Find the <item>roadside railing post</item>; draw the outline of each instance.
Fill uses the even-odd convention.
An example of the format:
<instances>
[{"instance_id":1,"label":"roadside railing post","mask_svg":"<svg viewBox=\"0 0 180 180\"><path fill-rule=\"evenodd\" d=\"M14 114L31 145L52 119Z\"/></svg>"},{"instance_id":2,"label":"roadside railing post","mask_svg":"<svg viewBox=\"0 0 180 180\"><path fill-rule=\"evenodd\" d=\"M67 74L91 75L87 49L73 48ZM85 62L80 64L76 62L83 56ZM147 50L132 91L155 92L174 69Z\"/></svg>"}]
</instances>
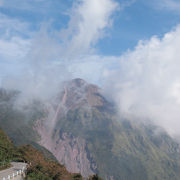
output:
<instances>
[{"instance_id":1,"label":"roadside railing post","mask_svg":"<svg viewBox=\"0 0 180 180\"><path fill-rule=\"evenodd\" d=\"M7 176L2 178L2 180L8 180L16 178L15 177L20 175L21 176L25 177L25 175L26 167L24 166L23 165L22 169L19 170L15 172L11 172L13 173Z\"/></svg>"}]
</instances>

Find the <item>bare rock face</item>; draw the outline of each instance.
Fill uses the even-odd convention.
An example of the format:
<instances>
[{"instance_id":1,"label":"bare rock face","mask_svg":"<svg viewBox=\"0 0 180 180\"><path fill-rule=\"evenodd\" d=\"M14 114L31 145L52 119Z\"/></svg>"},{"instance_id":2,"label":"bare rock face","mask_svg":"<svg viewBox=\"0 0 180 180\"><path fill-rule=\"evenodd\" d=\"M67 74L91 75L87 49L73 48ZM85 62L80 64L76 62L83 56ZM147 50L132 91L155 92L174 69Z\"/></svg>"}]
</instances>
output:
<instances>
[{"instance_id":1,"label":"bare rock face","mask_svg":"<svg viewBox=\"0 0 180 180\"><path fill-rule=\"evenodd\" d=\"M105 105L106 103L105 99L99 93L100 89L96 86L91 84L86 83L83 79L74 79L74 80L64 83L64 90L59 93L56 98L52 100L52 103L47 104L47 110L49 116L43 119L38 120L35 125L35 129L38 133L40 135L40 139L39 144L50 150L60 163L65 165L68 171L75 173L80 172L84 178L90 175L97 173L97 169L92 157L88 150L86 141L81 137L75 137L68 133L63 131L62 127L57 127L58 123L65 117L70 110L73 111L79 108L84 108L101 107Z\"/></svg>"},{"instance_id":2,"label":"bare rock face","mask_svg":"<svg viewBox=\"0 0 180 180\"><path fill-rule=\"evenodd\" d=\"M50 132L47 128L43 126L43 121L38 121L36 125L36 129L41 137L41 139L38 143L43 146L53 153L53 154L57 159L60 163L65 165L68 171L75 173L79 172L81 173L83 177L88 177L88 176L96 173L96 166L87 148L87 147L86 143L84 139L78 137L76 138L66 133L56 132L53 136L53 138Z\"/></svg>"},{"instance_id":3,"label":"bare rock face","mask_svg":"<svg viewBox=\"0 0 180 180\"><path fill-rule=\"evenodd\" d=\"M52 150L53 154L57 157L58 161L66 165L67 169L72 172L81 172L84 177L88 177L90 174L94 174L96 171L96 167L94 163L92 162L91 157L87 157L89 156L89 152L88 152L85 140L81 138L76 138L71 136L66 133L62 133L59 137L57 134L56 141L56 145ZM56 150L58 149L59 151Z\"/></svg>"},{"instance_id":4,"label":"bare rock face","mask_svg":"<svg viewBox=\"0 0 180 180\"><path fill-rule=\"evenodd\" d=\"M71 81L64 84L64 91L60 93L59 98L60 96L59 100L69 109L67 110L73 109L84 106L94 107L95 106L102 106L106 103L105 101L100 94L100 88L99 88L95 85L86 83L84 80L80 79L75 79Z\"/></svg>"}]
</instances>

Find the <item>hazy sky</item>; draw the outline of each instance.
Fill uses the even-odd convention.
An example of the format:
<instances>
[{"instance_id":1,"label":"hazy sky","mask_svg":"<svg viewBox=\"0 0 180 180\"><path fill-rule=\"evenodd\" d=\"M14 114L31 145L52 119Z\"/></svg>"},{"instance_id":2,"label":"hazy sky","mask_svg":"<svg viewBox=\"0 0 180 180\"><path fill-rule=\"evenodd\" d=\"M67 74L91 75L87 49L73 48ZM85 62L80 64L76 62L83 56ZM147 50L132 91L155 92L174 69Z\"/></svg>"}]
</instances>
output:
<instances>
[{"instance_id":1,"label":"hazy sky","mask_svg":"<svg viewBox=\"0 0 180 180\"><path fill-rule=\"evenodd\" d=\"M0 0L0 82L1 86L23 90L27 96L49 96L57 90L60 81L76 77L80 77L97 84L104 88L105 92L115 99L121 113L128 116L136 116L140 118L149 118L166 129L170 134L180 136L180 69L180 0L67 0Z\"/></svg>"}]
</instances>

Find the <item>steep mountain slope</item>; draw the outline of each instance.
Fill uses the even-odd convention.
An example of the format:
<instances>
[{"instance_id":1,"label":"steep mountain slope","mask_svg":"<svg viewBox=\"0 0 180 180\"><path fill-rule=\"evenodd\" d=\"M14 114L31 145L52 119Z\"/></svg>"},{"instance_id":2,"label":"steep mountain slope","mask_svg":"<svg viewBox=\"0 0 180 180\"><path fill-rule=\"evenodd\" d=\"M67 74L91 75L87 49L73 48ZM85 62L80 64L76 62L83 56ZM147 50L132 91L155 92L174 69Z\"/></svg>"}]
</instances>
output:
<instances>
[{"instance_id":1,"label":"steep mountain slope","mask_svg":"<svg viewBox=\"0 0 180 180\"><path fill-rule=\"evenodd\" d=\"M39 143L51 151L60 162L66 165L67 169L72 172L81 172L83 176L87 177L89 174L98 173L106 179L122 179L127 180L136 179L141 180L155 179L159 180L164 179L173 179L175 180L180 178L180 157L178 144L165 133L164 132L156 134L156 127L147 127L143 124L132 122L127 120L119 119L112 104L111 104L100 94L100 90L97 86L89 84L80 79L76 79L69 82L64 85L64 91L60 93L58 97L53 101L52 105L55 110L53 121L54 127L48 132L48 126L46 126L51 119L47 118L39 119L36 123L36 127L35 128L41 137Z\"/></svg>"},{"instance_id":2,"label":"steep mountain slope","mask_svg":"<svg viewBox=\"0 0 180 180\"><path fill-rule=\"evenodd\" d=\"M29 163L29 165L27 169L27 175L26 179L31 180L45 179L50 180L55 180L53 179L60 180L72 180L76 178L73 177L77 177L76 179L78 180L82 180L82 176L79 174L73 174L68 172L65 167L59 164L55 161L49 160L51 159L46 159L43 154L31 146L30 145L26 145L19 148L19 152L21 153L22 158L24 161Z\"/></svg>"},{"instance_id":3,"label":"steep mountain slope","mask_svg":"<svg viewBox=\"0 0 180 180\"><path fill-rule=\"evenodd\" d=\"M0 128L0 170L3 169L8 168L6 167L10 167L10 160L15 159L16 159L17 155L18 157L18 153L17 151L13 144L3 131Z\"/></svg>"},{"instance_id":4,"label":"steep mountain slope","mask_svg":"<svg viewBox=\"0 0 180 180\"><path fill-rule=\"evenodd\" d=\"M180 180L180 160L179 145L163 131L152 125L148 125L138 122L121 118L117 115L114 105L110 103L102 96L101 91L97 86L90 84L81 79L76 79L65 83L62 91L61 91L47 102L35 101L25 107L20 111L13 107L8 108L11 113L16 112L13 116L19 124L15 131L9 133L8 121L11 121L7 115L0 119L0 122L13 138L16 143L25 143L19 136L24 133L25 141L33 143L38 143L48 149L56 158L60 163L65 165L68 170L72 172L80 172L85 177L97 173L105 179L112 180L161 180ZM9 120L4 123L4 118ZM20 120L26 118L26 122Z\"/></svg>"},{"instance_id":5,"label":"steep mountain slope","mask_svg":"<svg viewBox=\"0 0 180 180\"><path fill-rule=\"evenodd\" d=\"M74 116L74 111L77 115L81 115L77 110L82 108L91 114L91 108L94 107L100 108L104 108L104 111L110 111L111 109L108 103L98 92L99 88L97 86L88 84L84 81L80 79L76 79L64 85L64 91L59 94L56 99L53 100L52 106L55 110L54 111L54 116L52 116L38 120L35 128L41 137L40 144L45 147L52 152L61 163L65 164L68 170L72 172L81 172L85 178L91 174L97 173L97 169L96 165L93 160L92 155L88 149L87 142L85 138L81 136L74 136L73 133L82 131L91 131L91 129L97 128L97 124L100 128L106 124L110 123L104 119L99 119L97 122L95 119L91 119L76 120ZM48 122L54 123L54 127L46 126L46 124L50 124ZM51 110L48 114L52 114ZM83 125L86 129L82 129ZM91 120L95 120L94 122ZM72 122L76 121L76 123Z\"/></svg>"},{"instance_id":6,"label":"steep mountain slope","mask_svg":"<svg viewBox=\"0 0 180 180\"><path fill-rule=\"evenodd\" d=\"M0 129L0 170L5 169L10 167L10 161L14 160L19 161L23 161L28 163L26 175L26 179L29 180L79 180L83 180L83 177L79 174L77 174L69 173L64 166L60 165L58 162L51 159L47 159L43 154L43 153L34 148L30 145L25 145L21 147L15 147L13 144L4 132ZM100 180L102 179L95 175L93 176L88 178L88 180L94 180L94 178L96 178L95 180Z\"/></svg>"}]
</instances>

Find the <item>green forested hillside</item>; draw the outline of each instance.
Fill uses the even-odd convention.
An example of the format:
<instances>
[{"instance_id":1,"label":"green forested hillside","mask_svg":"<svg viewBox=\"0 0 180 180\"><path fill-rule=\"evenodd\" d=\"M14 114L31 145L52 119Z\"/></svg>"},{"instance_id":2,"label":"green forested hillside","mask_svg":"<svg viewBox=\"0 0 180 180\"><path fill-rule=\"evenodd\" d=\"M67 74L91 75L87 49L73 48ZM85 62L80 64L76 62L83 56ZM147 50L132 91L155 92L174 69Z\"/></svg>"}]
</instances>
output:
<instances>
[{"instance_id":1,"label":"green forested hillside","mask_svg":"<svg viewBox=\"0 0 180 180\"><path fill-rule=\"evenodd\" d=\"M82 175L78 174L69 173L64 166L60 165L56 160L46 158L43 153L39 151L30 145L26 145L19 147L15 147L13 144L4 132L0 129L0 170L5 169L10 167L10 162L13 161L22 161L28 163L28 166L26 174L26 179L29 180L83 180ZM102 179L95 175L91 177L90 176L88 180L100 180Z\"/></svg>"},{"instance_id":2,"label":"green forested hillside","mask_svg":"<svg viewBox=\"0 0 180 180\"><path fill-rule=\"evenodd\" d=\"M0 169L2 169L6 168L10 166L10 161L15 160L19 157L19 153L16 148L15 148L13 144L3 131L0 128Z\"/></svg>"},{"instance_id":3,"label":"green forested hillside","mask_svg":"<svg viewBox=\"0 0 180 180\"><path fill-rule=\"evenodd\" d=\"M0 130L0 161L7 160L11 158L12 158L13 150L14 147L13 146L11 142L1 129Z\"/></svg>"},{"instance_id":4,"label":"green forested hillside","mask_svg":"<svg viewBox=\"0 0 180 180\"><path fill-rule=\"evenodd\" d=\"M83 108L71 111L67 114L66 119L59 121L58 127L59 126L65 131L71 133L75 136L85 137L88 143L88 148L92 153L98 168L98 173L104 178L113 176L115 180L121 179L122 180L180 180L180 160L179 145L170 137L164 132L155 133L157 129L157 127L142 125L142 124L126 120L120 120L115 116L113 114L101 111L96 108L91 109L91 111Z\"/></svg>"}]
</instances>

